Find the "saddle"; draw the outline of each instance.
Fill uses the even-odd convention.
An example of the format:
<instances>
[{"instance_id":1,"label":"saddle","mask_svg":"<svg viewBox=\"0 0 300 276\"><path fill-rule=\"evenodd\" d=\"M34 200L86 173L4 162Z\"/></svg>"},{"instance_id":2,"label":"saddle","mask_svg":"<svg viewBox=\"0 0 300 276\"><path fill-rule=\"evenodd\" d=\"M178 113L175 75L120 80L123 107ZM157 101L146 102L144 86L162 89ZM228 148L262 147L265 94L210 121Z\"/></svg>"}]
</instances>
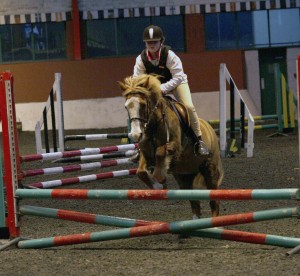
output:
<instances>
[{"instance_id":1,"label":"saddle","mask_svg":"<svg viewBox=\"0 0 300 276\"><path fill-rule=\"evenodd\" d=\"M167 95L164 96L164 97L168 102L175 113L177 117L184 132L189 133L191 127L189 114L185 105L179 102L172 97Z\"/></svg>"}]
</instances>

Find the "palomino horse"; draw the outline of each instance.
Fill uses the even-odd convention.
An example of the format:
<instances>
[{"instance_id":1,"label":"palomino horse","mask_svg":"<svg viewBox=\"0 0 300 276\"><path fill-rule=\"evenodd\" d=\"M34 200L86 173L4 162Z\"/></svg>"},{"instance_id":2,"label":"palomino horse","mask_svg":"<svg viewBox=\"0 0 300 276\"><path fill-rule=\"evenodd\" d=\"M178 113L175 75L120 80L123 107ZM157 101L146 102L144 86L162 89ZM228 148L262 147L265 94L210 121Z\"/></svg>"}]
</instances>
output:
<instances>
[{"instance_id":1,"label":"palomino horse","mask_svg":"<svg viewBox=\"0 0 300 276\"><path fill-rule=\"evenodd\" d=\"M205 156L196 156L194 153L194 141L181 126L180 119L172 107L170 101L163 97L160 88L160 82L157 76L151 75L142 75L138 77L127 77L124 81L119 83L126 101L125 106L128 112L131 125L131 134L134 141L139 143L140 154L137 175L150 189L163 188L166 181L167 173L171 173L174 177L181 189L217 189L221 183L223 178L223 171L219 148L218 139L212 127L205 121L200 119L203 140L209 148L210 154ZM200 201L191 200L190 202L194 218L200 218L201 214ZM218 216L219 212L219 201L210 201L210 205L213 216ZM188 119L188 114L181 104L180 106Z\"/></svg>"}]
</instances>

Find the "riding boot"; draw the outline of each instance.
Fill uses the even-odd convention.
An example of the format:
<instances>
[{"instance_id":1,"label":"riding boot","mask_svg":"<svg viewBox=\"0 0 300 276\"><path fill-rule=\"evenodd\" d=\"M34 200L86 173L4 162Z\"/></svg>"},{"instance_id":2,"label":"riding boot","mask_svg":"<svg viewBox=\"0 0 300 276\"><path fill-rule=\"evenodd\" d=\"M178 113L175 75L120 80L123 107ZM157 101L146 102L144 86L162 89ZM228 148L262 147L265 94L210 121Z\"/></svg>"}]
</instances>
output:
<instances>
[{"instance_id":1,"label":"riding boot","mask_svg":"<svg viewBox=\"0 0 300 276\"><path fill-rule=\"evenodd\" d=\"M201 135L200 137L199 135L198 140L194 145L194 151L195 155L207 155L209 154L209 150L207 146L202 139Z\"/></svg>"},{"instance_id":2,"label":"riding boot","mask_svg":"<svg viewBox=\"0 0 300 276\"><path fill-rule=\"evenodd\" d=\"M140 150L138 150L140 149L136 150L134 154L129 158L129 161L133 163L138 163L139 161L140 154Z\"/></svg>"}]
</instances>

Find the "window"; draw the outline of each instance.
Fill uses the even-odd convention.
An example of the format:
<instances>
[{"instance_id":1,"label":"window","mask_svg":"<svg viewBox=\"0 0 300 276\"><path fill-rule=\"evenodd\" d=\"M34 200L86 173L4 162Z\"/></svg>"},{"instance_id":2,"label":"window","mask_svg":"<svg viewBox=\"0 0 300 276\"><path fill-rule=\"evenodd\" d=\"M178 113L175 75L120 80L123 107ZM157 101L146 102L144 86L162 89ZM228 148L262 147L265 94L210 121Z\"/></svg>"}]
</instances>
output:
<instances>
[{"instance_id":1,"label":"window","mask_svg":"<svg viewBox=\"0 0 300 276\"><path fill-rule=\"evenodd\" d=\"M182 52L185 50L184 45L185 38L184 35L184 25L182 16L163 16L161 17L153 17L152 20L151 24L160 26L162 28L165 38L165 44L171 46L172 49L177 52L177 51Z\"/></svg>"},{"instance_id":2,"label":"window","mask_svg":"<svg viewBox=\"0 0 300 276\"><path fill-rule=\"evenodd\" d=\"M90 21L87 21L87 57L104 56L112 56L117 54L117 50L115 40L116 35L115 32L114 19L106 19L108 20L98 21L94 20ZM101 22L103 24L98 24Z\"/></svg>"},{"instance_id":3,"label":"window","mask_svg":"<svg viewBox=\"0 0 300 276\"><path fill-rule=\"evenodd\" d=\"M205 14L205 27L206 49L216 50L221 49L243 49L252 48L273 47L293 45L300 45L300 22L299 9L283 9L279 10L270 10L247 12L225 13Z\"/></svg>"},{"instance_id":4,"label":"window","mask_svg":"<svg viewBox=\"0 0 300 276\"><path fill-rule=\"evenodd\" d=\"M149 20L140 20L137 18L131 18L127 19L117 19L95 20L87 21L87 58L96 57L114 56L123 55L137 54L143 48L142 37L140 34L142 33L144 28L149 24Z\"/></svg>"},{"instance_id":5,"label":"window","mask_svg":"<svg viewBox=\"0 0 300 276\"><path fill-rule=\"evenodd\" d=\"M118 55L134 55L138 53L143 49L144 45L142 38L143 31L145 27L149 25L149 19L143 18L132 18L128 19L121 19L117 21L117 33L118 51Z\"/></svg>"},{"instance_id":6,"label":"window","mask_svg":"<svg viewBox=\"0 0 300 276\"><path fill-rule=\"evenodd\" d=\"M86 55L88 58L99 57L117 56L136 55L140 53L145 46L142 39L143 35L143 31L148 25L153 24L160 26L163 30L166 39L165 44L171 46L174 51L184 51L184 33L183 16L162 16L160 17L150 17L128 18L97 20L90 20L86 22L86 29L87 36L86 40L87 46L87 51Z\"/></svg>"},{"instance_id":7,"label":"window","mask_svg":"<svg viewBox=\"0 0 300 276\"><path fill-rule=\"evenodd\" d=\"M62 59L66 58L66 30L65 23L61 22L56 22L58 23L49 23L45 26L47 26L46 30L47 32L47 59Z\"/></svg>"},{"instance_id":8,"label":"window","mask_svg":"<svg viewBox=\"0 0 300 276\"><path fill-rule=\"evenodd\" d=\"M207 14L205 17L205 23L206 45L206 49L232 49L236 48L236 43L235 20L235 13L216 13L214 14Z\"/></svg>"},{"instance_id":9,"label":"window","mask_svg":"<svg viewBox=\"0 0 300 276\"><path fill-rule=\"evenodd\" d=\"M299 9L287 9L283 10L274 10L270 11L270 41L272 46L297 44L298 46L300 42L300 32Z\"/></svg>"},{"instance_id":10,"label":"window","mask_svg":"<svg viewBox=\"0 0 300 276\"><path fill-rule=\"evenodd\" d=\"M254 42L254 46L257 48L261 47L265 47L269 45L268 25L268 22L267 11L255 11L257 12L253 12L252 16L253 24L253 30Z\"/></svg>"},{"instance_id":11,"label":"window","mask_svg":"<svg viewBox=\"0 0 300 276\"><path fill-rule=\"evenodd\" d=\"M0 62L30 61L38 60L59 59L66 57L65 23L36 23L32 24L24 24L6 25L0 26Z\"/></svg>"},{"instance_id":12,"label":"window","mask_svg":"<svg viewBox=\"0 0 300 276\"><path fill-rule=\"evenodd\" d=\"M0 27L0 61L2 62L11 61L12 59L13 52L12 51L12 34L11 29L9 25L3 25L1 26Z\"/></svg>"},{"instance_id":13,"label":"window","mask_svg":"<svg viewBox=\"0 0 300 276\"><path fill-rule=\"evenodd\" d=\"M237 16L237 38L238 48L249 48L253 47L253 30L252 13L250 12L240 12L236 14Z\"/></svg>"}]
</instances>

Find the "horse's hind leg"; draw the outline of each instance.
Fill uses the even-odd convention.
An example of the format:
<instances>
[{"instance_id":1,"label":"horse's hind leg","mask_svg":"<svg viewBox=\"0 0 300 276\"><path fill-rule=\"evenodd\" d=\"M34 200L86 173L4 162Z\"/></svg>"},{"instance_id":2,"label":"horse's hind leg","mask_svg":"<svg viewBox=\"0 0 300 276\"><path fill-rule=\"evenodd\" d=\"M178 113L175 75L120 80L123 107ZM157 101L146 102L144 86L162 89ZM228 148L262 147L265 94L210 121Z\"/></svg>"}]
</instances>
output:
<instances>
[{"instance_id":1,"label":"horse's hind leg","mask_svg":"<svg viewBox=\"0 0 300 276\"><path fill-rule=\"evenodd\" d=\"M211 190L218 189L219 179L220 178L219 173L215 164L209 160L207 160L204 164L199 167L200 172L203 176L204 177L207 189ZM209 204L210 204L211 211L213 217L219 216L219 208L220 203L219 200L211 200Z\"/></svg>"},{"instance_id":2,"label":"horse's hind leg","mask_svg":"<svg viewBox=\"0 0 300 276\"><path fill-rule=\"evenodd\" d=\"M193 183L195 176L195 174L181 175L177 174L173 174L174 177L178 184L181 190L182 189L193 189ZM190 200L190 203L193 215L193 219L197 219L201 217L201 210L200 201L198 200Z\"/></svg>"}]
</instances>

